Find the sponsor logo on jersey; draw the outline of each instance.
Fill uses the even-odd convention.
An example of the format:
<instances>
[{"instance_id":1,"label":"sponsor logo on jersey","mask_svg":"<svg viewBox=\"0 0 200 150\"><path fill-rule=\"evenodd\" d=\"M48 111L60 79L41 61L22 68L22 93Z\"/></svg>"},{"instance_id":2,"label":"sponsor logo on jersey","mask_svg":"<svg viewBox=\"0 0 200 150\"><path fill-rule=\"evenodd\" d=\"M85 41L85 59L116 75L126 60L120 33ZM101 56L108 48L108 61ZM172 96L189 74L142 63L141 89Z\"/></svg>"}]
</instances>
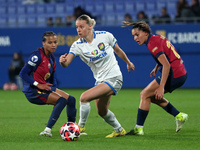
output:
<instances>
[{"instance_id":1,"label":"sponsor logo on jersey","mask_svg":"<svg viewBox=\"0 0 200 150\"><path fill-rule=\"evenodd\" d=\"M44 76L44 80L46 80L50 77L50 73L49 72Z\"/></svg>"},{"instance_id":2,"label":"sponsor logo on jersey","mask_svg":"<svg viewBox=\"0 0 200 150\"><path fill-rule=\"evenodd\" d=\"M152 51L154 53L158 48L159 47L154 47Z\"/></svg>"},{"instance_id":3,"label":"sponsor logo on jersey","mask_svg":"<svg viewBox=\"0 0 200 150\"><path fill-rule=\"evenodd\" d=\"M90 58L90 61L94 61L105 57L107 54L105 50L103 53L93 58Z\"/></svg>"},{"instance_id":4,"label":"sponsor logo on jersey","mask_svg":"<svg viewBox=\"0 0 200 150\"><path fill-rule=\"evenodd\" d=\"M38 58L35 54L31 59L32 62L37 62L38 60Z\"/></svg>"},{"instance_id":5,"label":"sponsor logo on jersey","mask_svg":"<svg viewBox=\"0 0 200 150\"><path fill-rule=\"evenodd\" d=\"M105 51L105 47L104 43L100 43L99 42L98 47L101 51Z\"/></svg>"},{"instance_id":6,"label":"sponsor logo on jersey","mask_svg":"<svg viewBox=\"0 0 200 150\"><path fill-rule=\"evenodd\" d=\"M31 66L35 66L36 64L30 61L28 61L28 64Z\"/></svg>"},{"instance_id":7,"label":"sponsor logo on jersey","mask_svg":"<svg viewBox=\"0 0 200 150\"><path fill-rule=\"evenodd\" d=\"M52 67L51 66L50 62L49 64L48 62L48 68Z\"/></svg>"},{"instance_id":8,"label":"sponsor logo on jersey","mask_svg":"<svg viewBox=\"0 0 200 150\"><path fill-rule=\"evenodd\" d=\"M92 55L97 56L98 52L98 50L93 50L91 53Z\"/></svg>"}]
</instances>

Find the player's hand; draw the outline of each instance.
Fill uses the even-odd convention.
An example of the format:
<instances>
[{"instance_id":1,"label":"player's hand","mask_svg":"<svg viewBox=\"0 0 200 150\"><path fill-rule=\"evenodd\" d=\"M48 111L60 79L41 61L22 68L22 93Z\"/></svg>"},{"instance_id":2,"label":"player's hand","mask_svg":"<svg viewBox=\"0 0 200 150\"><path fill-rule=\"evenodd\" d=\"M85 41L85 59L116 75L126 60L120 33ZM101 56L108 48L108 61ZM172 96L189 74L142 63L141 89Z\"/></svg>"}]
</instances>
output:
<instances>
[{"instance_id":1,"label":"player's hand","mask_svg":"<svg viewBox=\"0 0 200 150\"><path fill-rule=\"evenodd\" d=\"M150 77L154 76L154 78L156 74L155 69L153 69L150 74Z\"/></svg>"},{"instance_id":2,"label":"player's hand","mask_svg":"<svg viewBox=\"0 0 200 150\"><path fill-rule=\"evenodd\" d=\"M60 56L59 61L60 63L64 63L68 60L66 58L67 54L66 52L65 54Z\"/></svg>"},{"instance_id":3,"label":"player's hand","mask_svg":"<svg viewBox=\"0 0 200 150\"><path fill-rule=\"evenodd\" d=\"M130 74L130 70L134 71L135 69L135 67L133 63L131 61L128 65L127 63L127 69Z\"/></svg>"},{"instance_id":4,"label":"player's hand","mask_svg":"<svg viewBox=\"0 0 200 150\"><path fill-rule=\"evenodd\" d=\"M154 78L157 72L159 70L155 68L151 71L150 76L150 77L154 76Z\"/></svg>"},{"instance_id":5,"label":"player's hand","mask_svg":"<svg viewBox=\"0 0 200 150\"><path fill-rule=\"evenodd\" d=\"M37 85L37 89L38 88L41 90L50 91L51 89L51 87L49 87L54 85L49 83L41 84L40 83Z\"/></svg>"},{"instance_id":6,"label":"player's hand","mask_svg":"<svg viewBox=\"0 0 200 150\"><path fill-rule=\"evenodd\" d=\"M154 76L154 78L159 68L159 66L157 64L156 67L151 71L150 76L150 77Z\"/></svg>"},{"instance_id":7,"label":"player's hand","mask_svg":"<svg viewBox=\"0 0 200 150\"><path fill-rule=\"evenodd\" d=\"M155 90L154 95L155 93L155 97L158 101L159 100L163 99L164 93L164 88L163 87L159 87L159 88Z\"/></svg>"}]
</instances>

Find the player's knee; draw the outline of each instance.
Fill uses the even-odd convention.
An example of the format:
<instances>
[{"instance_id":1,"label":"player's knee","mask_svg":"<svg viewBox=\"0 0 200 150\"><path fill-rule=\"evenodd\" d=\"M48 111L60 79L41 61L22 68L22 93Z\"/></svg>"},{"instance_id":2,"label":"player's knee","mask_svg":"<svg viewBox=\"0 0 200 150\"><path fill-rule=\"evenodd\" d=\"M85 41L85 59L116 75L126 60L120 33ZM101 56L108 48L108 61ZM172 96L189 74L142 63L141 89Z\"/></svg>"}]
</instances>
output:
<instances>
[{"instance_id":1,"label":"player's knee","mask_svg":"<svg viewBox=\"0 0 200 150\"><path fill-rule=\"evenodd\" d=\"M143 91L140 93L140 99L143 100L147 98L147 95L145 90L141 90Z\"/></svg>"},{"instance_id":2,"label":"player's knee","mask_svg":"<svg viewBox=\"0 0 200 150\"><path fill-rule=\"evenodd\" d=\"M76 104L76 100L73 96L69 95L68 101L71 106L75 107Z\"/></svg>"},{"instance_id":3,"label":"player's knee","mask_svg":"<svg viewBox=\"0 0 200 150\"><path fill-rule=\"evenodd\" d=\"M80 97L80 102L87 103L85 102L89 102L88 99L88 98L87 94L83 93L82 93Z\"/></svg>"}]
</instances>

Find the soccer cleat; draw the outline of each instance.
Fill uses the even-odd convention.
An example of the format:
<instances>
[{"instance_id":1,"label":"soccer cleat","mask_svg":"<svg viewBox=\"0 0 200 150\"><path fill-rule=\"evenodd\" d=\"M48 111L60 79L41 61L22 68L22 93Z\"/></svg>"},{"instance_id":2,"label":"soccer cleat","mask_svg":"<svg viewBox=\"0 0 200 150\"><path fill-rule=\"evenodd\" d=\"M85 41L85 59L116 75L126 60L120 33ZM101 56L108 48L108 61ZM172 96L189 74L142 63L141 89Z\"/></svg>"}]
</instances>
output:
<instances>
[{"instance_id":1,"label":"soccer cleat","mask_svg":"<svg viewBox=\"0 0 200 150\"><path fill-rule=\"evenodd\" d=\"M87 135L87 133L85 133L85 127L83 127L79 126L80 130L80 135Z\"/></svg>"},{"instance_id":2,"label":"soccer cleat","mask_svg":"<svg viewBox=\"0 0 200 150\"><path fill-rule=\"evenodd\" d=\"M186 114L181 112L175 117L176 121L176 132L179 132L183 126L183 124L184 124L187 119L188 121L188 114Z\"/></svg>"},{"instance_id":3,"label":"soccer cleat","mask_svg":"<svg viewBox=\"0 0 200 150\"><path fill-rule=\"evenodd\" d=\"M141 136L139 135L144 135L144 133L143 128L137 127L131 130L127 133L125 134L128 135L136 135Z\"/></svg>"},{"instance_id":4,"label":"soccer cleat","mask_svg":"<svg viewBox=\"0 0 200 150\"><path fill-rule=\"evenodd\" d=\"M106 136L106 138L111 138L115 137L124 136L126 133L125 128L124 130L123 128L121 132L112 131L114 132Z\"/></svg>"},{"instance_id":5,"label":"soccer cleat","mask_svg":"<svg viewBox=\"0 0 200 150\"><path fill-rule=\"evenodd\" d=\"M45 131L44 129L44 131L40 133L40 136L52 137L52 136L51 132Z\"/></svg>"}]
</instances>

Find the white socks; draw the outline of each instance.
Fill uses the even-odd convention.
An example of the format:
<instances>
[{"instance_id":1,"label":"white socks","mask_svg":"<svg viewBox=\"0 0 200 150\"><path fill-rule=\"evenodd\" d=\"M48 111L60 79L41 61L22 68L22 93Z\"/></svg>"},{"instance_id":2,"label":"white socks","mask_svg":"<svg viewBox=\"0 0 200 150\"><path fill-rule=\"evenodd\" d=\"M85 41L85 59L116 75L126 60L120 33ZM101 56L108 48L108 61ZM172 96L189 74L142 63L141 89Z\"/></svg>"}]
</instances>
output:
<instances>
[{"instance_id":1,"label":"white socks","mask_svg":"<svg viewBox=\"0 0 200 150\"><path fill-rule=\"evenodd\" d=\"M143 126L135 124L137 125L134 127L139 128L143 128Z\"/></svg>"},{"instance_id":2,"label":"white socks","mask_svg":"<svg viewBox=\"0 0 200 150\"><path fill-rule=\"evenodd\" d=\"M84 103L80 102L80 117L78 125L82 127L84 127L90 112L91 107L89 101L88 103Z\"/></svg>"},{"instance_id":3,"label":"white socks","mask_svg":"<svg viewBox=\"0 0 200 150\"><path fill-rule=\"evenodd\" d=\"M122 130L121 124L119 123L114 114L114 113L109 110L108 109L108 113L104 116L103 117L104 121L111 125L115 130L117 132L121 132Z\"/></svg>"},{"instance_id":4,"label":"white socks","mask_svg":"<svg viewBox=\"0 0 200 150\"><path fill-rule=\"evenodd\" d=\"M84 103L80 102L80 117L78 125L82 127L84 127L90 112L91 107L89 101L88 103ZM104 116L101 118L105 119L103 120L112 126L115 130L117 132L121 132L122 130L121 124L119 123L114 114L114 113L109 110L108 109L108 113Z\"/></svg>"}]
</instances>

